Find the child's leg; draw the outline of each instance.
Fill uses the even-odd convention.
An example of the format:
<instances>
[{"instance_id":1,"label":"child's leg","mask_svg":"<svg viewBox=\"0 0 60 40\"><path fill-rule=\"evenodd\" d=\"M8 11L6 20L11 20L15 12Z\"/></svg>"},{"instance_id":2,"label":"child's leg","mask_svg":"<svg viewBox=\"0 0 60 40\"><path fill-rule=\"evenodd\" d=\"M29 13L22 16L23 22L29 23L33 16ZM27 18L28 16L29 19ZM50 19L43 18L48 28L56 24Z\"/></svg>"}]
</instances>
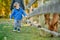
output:
<instances>
[{"instance_id":1,"label":"child's leg","mask_svg":"<svg viewBox=\"0 0 60 40\"><path fill-rule=\"evenodd\" d=\"M14 20L14 30L17 30L17 20Z\"/></svg>"},{"instance_id":2,"label":"child's leg","mask_svg":"<svg viewBox=\"0 0 60 40\"><path fill-rule=\"evenodd\" d=\"M17 29L20 33L21 22L21 20L19 20L17 24Z\"/></svg>"}]
</instances>

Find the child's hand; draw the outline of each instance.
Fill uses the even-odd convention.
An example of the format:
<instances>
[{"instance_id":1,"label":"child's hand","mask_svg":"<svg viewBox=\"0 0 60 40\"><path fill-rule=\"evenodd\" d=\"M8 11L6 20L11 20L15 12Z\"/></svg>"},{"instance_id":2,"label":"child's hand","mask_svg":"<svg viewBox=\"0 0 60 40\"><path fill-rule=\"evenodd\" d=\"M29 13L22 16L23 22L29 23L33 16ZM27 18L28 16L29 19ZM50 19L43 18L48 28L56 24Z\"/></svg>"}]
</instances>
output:
<instances>
[{"instance_id":1,"label":"child's hand","mask_svg":"<svg viewBox=\"0 0 60 40\"><path fill-rule=\"evenodd\" d=\"M25 17L27 17L26 15Z\"/></svg>"},{"instance_id":2,"label":"child's hand","mask_svg":"<svg viewBox=\"0 0 60 40\"><path fill-rule=\"evenodd\" d=\"M28 17L26 16L25 16L26 18Z\"/></svg>"},{"instance_id":3,"label":"child's hand","mask_svg":"<svg viewBox=\"0 0 60 40\"><path fill-rule=\"evenodd\" d=\"M11 18L10 20L12 20Z\"/></svg>"},{"instance_id":4,"label":"child's hand","mask_svg":"<svg viewBox=\"0 0 60 40\"><path fill-rule=\"evenodd\" d=\"M11 18L10 20L12 20Z\"/></svg>"}]
</instances>

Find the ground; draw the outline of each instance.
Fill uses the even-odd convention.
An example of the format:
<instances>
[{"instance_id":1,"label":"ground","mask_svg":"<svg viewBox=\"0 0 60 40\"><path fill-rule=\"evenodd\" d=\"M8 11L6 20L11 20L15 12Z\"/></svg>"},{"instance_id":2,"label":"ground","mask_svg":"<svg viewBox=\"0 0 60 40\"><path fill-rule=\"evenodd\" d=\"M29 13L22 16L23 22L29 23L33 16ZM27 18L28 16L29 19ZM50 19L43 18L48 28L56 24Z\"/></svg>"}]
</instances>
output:
<instances>
[{"instance_id":1,"label":"ground","mask_svg":"<svg viewBox=\"0 0 60 40\"><path fill-rule=\"evenodd\" d=\"M27 24L23 24L22 28L21 26L21 32L20 33L11 31L13 30L13 28L12 21L10 21L6 19L7 20L3 19L0 19L0 40L60 40L60 38L58 37L54 37L52 38L48 36L48 35L44 37L42 36L40 36L40 30L39 32L38 28L30 26L25 25ZM43 33L43 35L44 35L44 34Z\"/></svg>"}]
</instances>

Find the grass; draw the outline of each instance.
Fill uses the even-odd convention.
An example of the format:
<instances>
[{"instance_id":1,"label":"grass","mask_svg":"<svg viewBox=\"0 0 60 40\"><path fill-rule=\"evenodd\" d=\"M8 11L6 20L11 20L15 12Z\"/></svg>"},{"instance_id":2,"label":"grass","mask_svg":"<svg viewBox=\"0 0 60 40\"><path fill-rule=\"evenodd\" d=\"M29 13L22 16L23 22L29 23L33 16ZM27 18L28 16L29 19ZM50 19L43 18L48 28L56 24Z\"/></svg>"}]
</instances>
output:
<instances>
[{"instance_id":1,"label":"grass","mask_svg":"<svg viewBox=\"0 0 60 40\"><path fill-rule=\"evenodd\" d=\"M20 33L11 31L13 30L12 20L9 24L8 22L10 21L6 20L2 19L2 21L0 18L0 23L1 21L0 26L0 40L60 40L60 38L58 37L54 37L52 38L48 36L48 35L44 37L42 36L40 36L40 31L37 29L39 28L27 26L24 26L25 24L21 27L21 32ZM43 33L43 35L44 35L44 34Z\"/></svg>"}]
</instances>

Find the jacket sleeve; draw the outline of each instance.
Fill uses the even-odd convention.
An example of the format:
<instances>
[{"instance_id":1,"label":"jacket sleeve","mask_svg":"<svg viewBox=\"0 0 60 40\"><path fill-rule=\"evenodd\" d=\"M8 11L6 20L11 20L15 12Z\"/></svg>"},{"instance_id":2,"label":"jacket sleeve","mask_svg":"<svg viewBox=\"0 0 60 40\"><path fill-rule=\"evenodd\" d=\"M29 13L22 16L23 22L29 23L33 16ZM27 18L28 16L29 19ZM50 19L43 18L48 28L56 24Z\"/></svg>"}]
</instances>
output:
<instances>
[{"instance_id":1,"label":"jacket sleeve","mask_svg":"<svg viewBox=\"0 0 60 40\"><path fill-rule=\"evenodd\" d=\"M13 8L11 15L10 14L10 19L12 19L12 17L13 17L15 13L14 14L14 10Z\"/></svg>"},{"instance_id":2,"label":"jacket sleeve","mask_svg":"<svg viewBox=\"0 0 60 40\"><path fill-rule=\"evenodd\" d=\"M25 16L27 16L27 15L23 9L20 10L22 10L22 14Z\"/></svg>"},{"instance_id":3,"label":"jacket sleeve","mask_svg":"<svg viewBox=\"0 0 60 40\"><path fill-rule=\"evenodd\" d=\"M13 9L13 5L15 1L16 0L12 0L11 3L10 9L12 10Z\"/></svg>"}]
</instances>

